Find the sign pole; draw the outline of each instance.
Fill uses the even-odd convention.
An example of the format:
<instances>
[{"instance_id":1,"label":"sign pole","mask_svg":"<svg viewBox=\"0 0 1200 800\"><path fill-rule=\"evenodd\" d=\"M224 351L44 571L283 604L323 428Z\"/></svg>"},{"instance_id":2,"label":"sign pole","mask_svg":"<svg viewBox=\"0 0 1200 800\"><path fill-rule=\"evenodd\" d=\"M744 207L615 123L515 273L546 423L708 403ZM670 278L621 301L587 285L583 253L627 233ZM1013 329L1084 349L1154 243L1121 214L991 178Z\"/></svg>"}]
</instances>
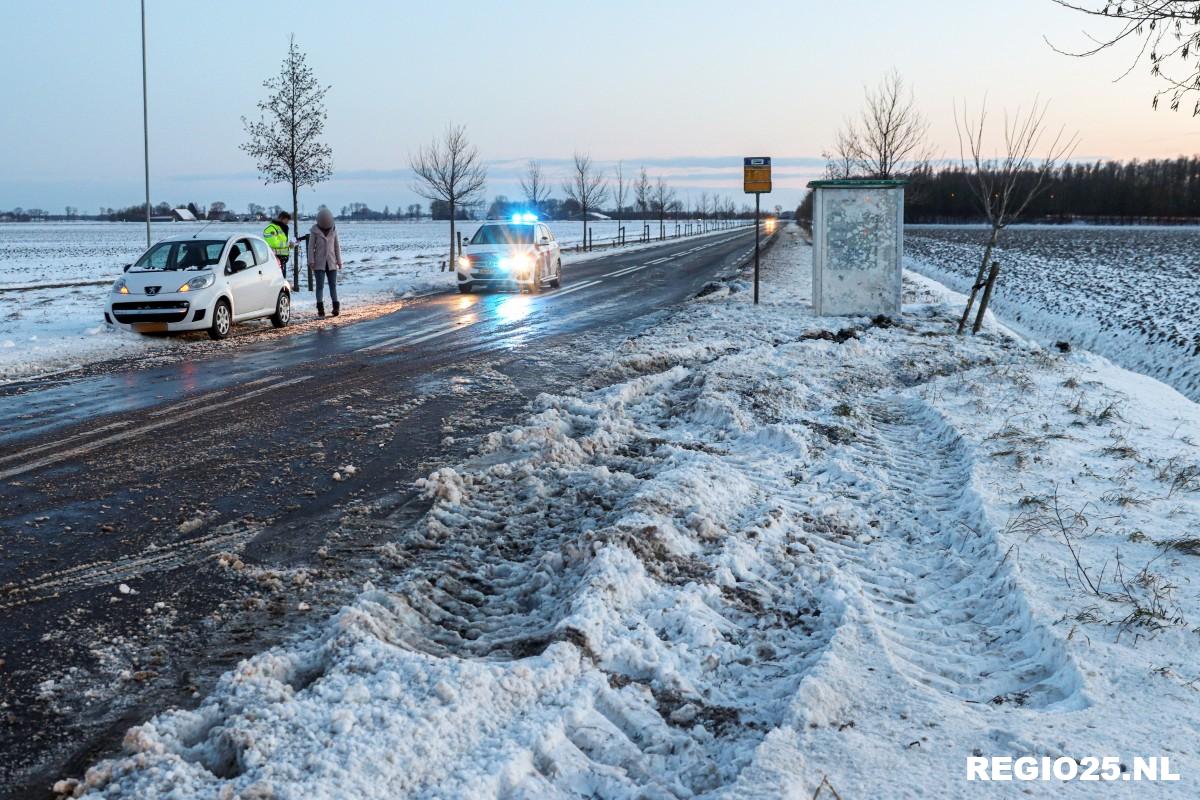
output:
<instances>
[{"instance_id":1,"label":"sign pole","mask_svg":"<svg viewBox=\"0 0 1200 800\"><path fill-rule=\"evenodd\" d=\"M759 221L760 213L760 203L761 193L755 193L756 200L755 211L755 250L754 273L754 304L759 305L759 259L760 247L759 243L760 235L760 225Z\"/></svg>"},{"instance_id":2,"label":"sign pole","mask_svg":"<svg viewBox=\"0 0 1200 800\"><path fill-rule=\"evenodd\" d=\"M771 159L767 157L746 157L744 161L744 192L748 194L753 193L755 197L755 215L754 282L754 296L753 301L755 305L759 304L760 242L760 228L761 194L772 192L771 171Z\"/></svg>"}]
</instances>

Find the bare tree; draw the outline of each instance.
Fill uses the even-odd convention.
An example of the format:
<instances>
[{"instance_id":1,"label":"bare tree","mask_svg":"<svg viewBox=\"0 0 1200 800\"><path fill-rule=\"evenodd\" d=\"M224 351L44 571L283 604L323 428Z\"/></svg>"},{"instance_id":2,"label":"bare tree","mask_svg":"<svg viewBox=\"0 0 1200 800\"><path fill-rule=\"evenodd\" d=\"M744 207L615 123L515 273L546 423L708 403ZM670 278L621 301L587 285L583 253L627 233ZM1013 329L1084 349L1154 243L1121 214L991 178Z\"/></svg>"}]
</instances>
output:
<instances>
[{"instance_id":1,"label":"bare tree","mask_svg":"<svg viewBox=\"0 0 1200 800\"><path fill-rule=\"evenodd\" d=\"M1152 107L1157 108L1161 97L1168 96L1170 110L1178 110L1185 95L1200 90L1200 4L1194 0L1098 0L1083 5L1068 0L1052 0L1059 5L1092 17L1116 21L1117 27L1102 38L1088 37L1093 44L1078 51L1063 50L1051 45L1059 53L1076 57L1087 57L1121 44L1127 40L1143 37L1131 64L1121 78L1133 71L1144 59L1148 60L1151 74L1163 80L1166 86L1153 94ZM1200 100L1195 100L1192 109L1193 116L1200 115Z\"/></svg>"},{"instance_id":2,"label":"bare tree","mask_svg":"<svg viewBox=\"0 0 1200 800\"><path fill-rule=\"evenodd\" d=\"M444 201L448 204L450 220L450 237L449 258L445 266L453 271L456 257L456 218L459 207L467 208L482 202L486 183L486 170L481 161L477 148L468 141L465 127L450 124L440 138L436 136L429 145L410 157L410 166L417 179L412 188L416 194L431 201Z\"/></svg>"},{"instance_id":3,"label":"bare tree","mask_svg":"<svg viewBox=\"0 0 1200 800\"><path fill-rule=\"evenodd\" d=\"M847 121L842 129L836 132L833 146L821 154L826 160L825 179L834 180L851 178L856 174L858 167L859 150L857 133L852 122Z\"/></svg>"},{"instance_id":4,"label":"bare tree","mask_svg":"<svg viewBox=\"0 0 1200 800\"><path fill-rule=\"evenodd\" d=\"M550 197L550 189L544 177L540 162L530 159L527 164L525 175L520 180L520 185L529 206L536 213L540 213L541 205Z\"/></svg>"},{"instance_id":5,"label":"bare tree","mask_svg":"<svg viewBox=\"0 0 1200 800\"><path fill-rule=\"evenodd\" d=\"M576 152L574 156L573 170L569 178L564 181L563 189L567 196L576 202L580 207L583 224L583 242L586 249L587 242L588 214L598 208L604 201L608 193L607 186L602 174L593 166L590 156Z\"/></svg>"},{"instance_id":6,"label":"bare tree","mask_svg":"<svg viewBox=\"0 0 1200 800\"><path fill-rule=\"evenodd\" d=\"M990 234L979 269L958 326L959 335L964 331L978 293L982 288L983 294L973 328L975 334L981 328L999 270L999 263L990 261L999 236L1006 226L1018 219L1032 200L1047 188L1047 179L1073 152L1078 142L1078 134L1067 136L1064 127L1042 148L1048 104L1040 104L1036 99L1027 114L1018 109L1014 115L1005 114L1003 149L995 158L984 157L984 135L987 117L986 100L977 117L972 117L965 102L961 110L955 107L955 122L959 140L960 157L970 189L991 227ZM1035 155L1039 150L1045 153L1039 158Z\"/></svg>"},{"instance_id":7,"label":"bare tree","mask_svg":"<svg viewBox=\"0 0 1200 800\"><path fill-rule=\"evenodd\" d=\"M662 177L658 177L649 196L649 206L657 215L660 227L660 239L665 237L665 217L675 206L677 202L675 193Z\"/></svg>"},{"instance_id":8,"label":"bare tree","mask_svg":"<svg viewBox=\"0 0 1200 800\"><path fill-rule=\"evenodd\" d=\"M865 105L857 121L847 121L836 134L833 148L823 153L827 161L826 172L828 178L846 178L858 175L881 179L895 178L905 168L929 160L927 140L929 123L916 107L915 95L907 86L898 71L894 70L885 75L875 89L864 88Z\"/></svg>"},{"instance_id":9,"label":"bare tree","mask_svg":"<svg viewBox=\"0 0 1200 800\"><path fill-rule=\"evenodd\" d=\"M646 170L644 166L642 166L638 177L634 184L633 189L635 203L639 211L643 217L649 212L652 192L652 186Z\"/></svg>"},{"instance_id":10,"label":"bare tree","mask_svg":"<svg viewBox=\"0 0 1200 800\"><path fill-rule=\"evenodd\" d=\"M906 85L898 71L894 70L884 76L875 90L866 89L865 94L866 104L856 130L858 158L861 170L869 176L877 178L892 178L905 162L919 162L928 159L926 139L928 134L929 123L916 107L915 94Z\"/></svg>"},{"instance_id":11,"label":"bare tree","mask_svg":"<svg viewBox=\"0 0 1200 800\"><path fill-rule=\"evenodd\" d=\"M613 198L616 208L616 217L619 228L622 221L623 207L629 195L630 187L623 171L623 162L618 161L614 169L613 192Z\"/></svg>"},{"instance_id":12,"label":"bare tree","mask_svg":"<svg viewBox=\"0 0 1200 800\"><path fill-rule=\"evenodd\" d=\"M264 184L285 183L290 185L292 197L292 224L299 227L298 194L300 187L314 186L332 175L332 152L330 147L321 141L327 117L323 99L330 87L320 85L306 61L306 55L299 49L293 35L279 74L264 81L263 86L270 94L256 105L261 113L257 122L241 118L249 139L239 147L254 159ZM299 289L299 258L293 261L293 288Z\"/></svg>"}]
</instances>

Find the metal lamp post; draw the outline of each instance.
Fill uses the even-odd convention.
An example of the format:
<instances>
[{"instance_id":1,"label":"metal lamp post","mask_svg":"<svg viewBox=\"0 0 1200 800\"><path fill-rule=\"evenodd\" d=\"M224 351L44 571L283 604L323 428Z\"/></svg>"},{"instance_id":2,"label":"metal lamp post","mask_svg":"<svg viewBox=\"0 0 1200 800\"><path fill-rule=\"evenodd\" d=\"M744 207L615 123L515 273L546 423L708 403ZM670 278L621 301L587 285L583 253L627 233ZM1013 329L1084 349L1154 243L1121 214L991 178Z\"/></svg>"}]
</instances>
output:
<instances>
[{"instance_id":1,"label":"metal lamp post","mask_svg":"<svg viewBox=\"0 0 1200 800\"><path fill-rule=\"evenodd\" d=\"M143 109L145 199L146 239L147 248L151 245L151 217L149 171L148 138L147 76L146 25L145 0L141 0L141 27L142 61Z\"/></svg>"}]
</instances>

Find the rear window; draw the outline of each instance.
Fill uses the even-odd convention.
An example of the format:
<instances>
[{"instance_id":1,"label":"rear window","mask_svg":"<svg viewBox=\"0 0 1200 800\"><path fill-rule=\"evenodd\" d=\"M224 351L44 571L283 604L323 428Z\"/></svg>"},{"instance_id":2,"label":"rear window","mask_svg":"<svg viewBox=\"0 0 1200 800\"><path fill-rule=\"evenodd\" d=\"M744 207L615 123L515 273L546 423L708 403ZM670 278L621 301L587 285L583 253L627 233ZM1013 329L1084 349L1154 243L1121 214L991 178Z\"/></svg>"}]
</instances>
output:
<instances>
[{"instance_id":1,"label":"rear window","mask_svg":"<svg viewBox=\"0 0 1200 800\"><path fill-rule=\"evenodd\" d=\"M154 245L135 263L134 268L141 270L184 270L208 268L217 264L225 243L221 240L187 240L176 242L165 242Z\"/></svg>"},{"instance_id":2,"label":"rear window","mask_svg":"<svg viewBox=\"0 0 1200 800\"><path fill-rule=\"evenodd\" d=\"M504 224L480 226L469 243L476 245L531 244L533 244L534 225Z\"/></svg>"}]
</instances>

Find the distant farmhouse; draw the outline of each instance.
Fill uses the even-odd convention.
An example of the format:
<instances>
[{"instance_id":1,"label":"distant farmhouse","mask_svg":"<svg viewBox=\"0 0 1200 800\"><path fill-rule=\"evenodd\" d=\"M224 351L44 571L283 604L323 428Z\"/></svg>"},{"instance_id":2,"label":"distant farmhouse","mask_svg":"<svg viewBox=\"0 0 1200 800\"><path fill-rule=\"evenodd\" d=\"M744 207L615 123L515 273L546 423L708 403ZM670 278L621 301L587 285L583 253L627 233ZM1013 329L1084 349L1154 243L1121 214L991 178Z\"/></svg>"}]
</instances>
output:
<instances>
[{"instance_id":1,"label":"distant farmhouse","mask_svg":"<svg viewBox=\"0 0 1200 800\"><path fill-rule=\"evenodd\" d=\"M173 208L169 214L153 215L150 222L194 222L198 219L188 208Z\"/></svg>"}]
</instances>

